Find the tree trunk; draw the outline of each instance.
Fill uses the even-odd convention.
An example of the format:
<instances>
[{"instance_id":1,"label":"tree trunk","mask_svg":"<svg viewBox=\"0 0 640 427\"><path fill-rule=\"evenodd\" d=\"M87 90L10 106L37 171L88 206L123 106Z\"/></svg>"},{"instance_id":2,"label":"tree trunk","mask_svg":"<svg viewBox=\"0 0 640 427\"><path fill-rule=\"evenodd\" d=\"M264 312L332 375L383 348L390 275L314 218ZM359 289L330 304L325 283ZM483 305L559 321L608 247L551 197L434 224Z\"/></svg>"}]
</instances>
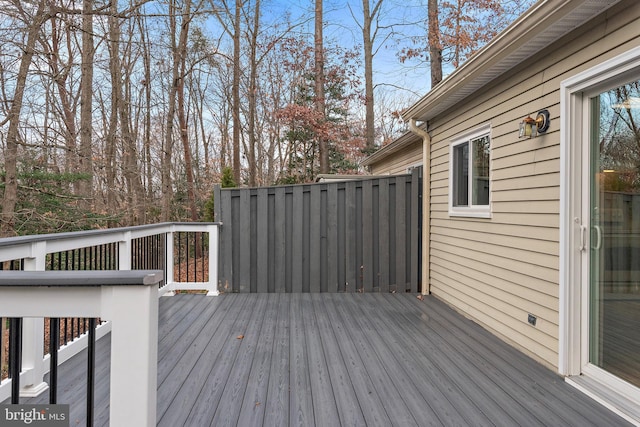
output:
<instances>
[{"instance_id":1,"label":"tree trunk","mask_svg":"<svg viewBox=\"0 0 640 427\"><path fill-rule=\"evenodd\" d=\"M120 100L118 107L120 118L120 123L123 145L123 156L124 174L127 184L127 195L128 205L127 209L131 215L127 220L128 224L137 225L146 223L146 206L139 165L138 162L138 151L136 141L131 126L131 117L129 107L131 103L130 97L125 98L125 92L124 88L130 85L129 77L127 76L124 80L121 75L117 89L119 93L118 97Z\"/></svg>"},{"instance_id":2,"label":"tree trunk","mask_svg":"<svg viewBox=\"0 0 640 427\"><path fill-rule=\"evenodd\" d=\"M172 61L172 84L169 91L167 117L167 124L161 164L162 164L162 207L161 218L164 223L171 219L171 207L173 196L171 176L174 128L174 122L176 111L176 98L179 81L179 71L177 65L179 61L178 52L175 36L177 27L176 20L176 7L173 1L169 3L169 14L171 41Z\"/></svg>"},{"instance_id":3,"label":"tree trunk","mask_svg":"<svg viewBox=\"0 0 640 427\"><path fill-rule=\"evenodd\" d=\"M314 51L315 97L315 108L321 117L325 117L325 103L324 84L325 80L324 73L324 60L323 37L323 0L315 0L315 26ZM319 173L326 174L330 172L329 162L328 140L320 134L318 143L319 155Z\"/></svg>"},{"instance_id":4,"label":"tree trunk","mask_svg":"<svg viewBox=\"0 0 640 427\"><path fill-rule=\"evenodd\" d=\"M241 75L240 62L241 20L242 0L236 0L235 5L234 31L233 38L233 60L233 80L232 87L233 143L233 160L234 178L239 187L241 184L240 145L240 133L241 129L240 120L240 79Z\"/></svg>"},{"instance_id":5,"label":"tree trunk","mask_svg":"<svg viewBox=\"0 0 640 427\"><path fill-rule=\"evenodd\" d=\"M70 63L61 64L60 43L62 37L69 39L70 35L66 29L66 37L61 34L64 30L62 29L63 21L52 16L51 23L50 45L43 40L42 43L46 52L49 54L49 65L54 83L57 91L57 95L62 114L61 118L64 126L65 162L64 173L75 173L79 171L79 163L77 145L76 111L73 102L73 94L70 93L67 87L67 81L70 74ZM79 195L79 185L78 181L74 181L74 193ZM72 62L74 58L67 58L67 61Z\"/></svg>"},{"instance_id":6,"label":"tree trunk","mask_svg":"<svg viewBox=\"0 0 640 427\"><path fill-rule=\"evenodd\" d=\"M251 35L250 46L250 73L248 103L249 110L248 125L248 130L249 148L248 153L249 177L249 187L256 187L257 164L256 157L256 133L257 89L257 70L258 66L257 55L257 50L258 36L260 21L260 0L256 0L254 14L254 23Z\"/></svg>"},{"instance_id":7,"label":"tree trunk","mask_svg":"<svg viewBox=\"0 0 640 427\"><path fill-rule=\"evenodd\" d=\"M120 37L119 24L117 16L117 1L111 4L111 12L108 18L109 34L109 53L110 57L109 66L110 76L112 81L111 92L111 107L110 111L105 153L106 175L107 209L113 209L115 213L120 210L117 203L116 182L116 146L118 135L118 105L120 101L118 97L118 91L115 89L120 86L117 82L120 77L119 62L119 49ZM116 225L112 220L109 225Z\"/></svg>"},{"instance_id":8,"label":"tree trunk","mask_svg":"<svg viewBox=\"0 0 640 427\"><path fill-rule=\"evenodd\" d=\"M177 49L177 58L180 61L173 66L179 70L179 75L176 88L178 105L177 110L180 129L181 140L183 144L187 185L187 196L191 214L191 218L194 222L198 220L198 215L194 187L194 180L192 158L189 142L188 126L184 98L184 83L186 75L186 66L187 44L189 28L191 8L191 0L186 0L183 6L182 22Z\"/></svg>"},{"instance_id":9,"label":"tree trunk","mask_svg":"<svg viewBox=\"0 0 640 427\"><path fill-rule=\"evenodd\" d=\"M50 16L45 11L46 0L40 0L32 23L28 28L27 42L24 48L24 54L21 59L19 69L16 78L14 97L7 118L9 125L6 136L6 147L4 155L5 179L5 185L2 203L2 220L0 224L0 235L5 236L15 235L15 208L17 201L17 163L20 117L28 72L33 56L38 33L44 23Z\"/></svg>"},{"instance_id":10,"label":"tree trunk","mask_svg":"<svg viewBox=\"0 0 640 427\"><path fill-rule=\"evenodd\" d=\"M94 51L93 28L93 19L92 10L93 0L83 0L82 31L82 54L80 90L81 105L80 112L80 137L79 160L79 171L87 177L79 181L79 195L83 198L81 204L85 210L90 210L93 197L93 164L92 141L93 128L92 124L93 78L93 65Z\"/></svg>"},{"instance_id":11,"label":"tree trunk","mask_svg":"<svg viewBox=\"0 0 640 427\"><path fill-rule=\"evenodd\" d=\"M375 3L373 13L370 9L369 0L363 0L363 11L364 16L362 29L363 33L364 62L365 68L365 131L366 147L367 151L371 152L375 146L375 123L374 100L373 71L373 44L375 39L375 35L372 36L372 23L379 11L383 0L379 0Z\"/></svg>"},{"instance_id":12,"label":"tree trunk","mask_svg":"<svg viewBox=\"0 0 640 427\"><path fill-rule=\"evenodd\" d=\"M151 156L151 138L152 116L152 101L151 68L151 55L149 43L149 37L148 28L145 22L145 18L139 15L137 18L141 36L143 54L144 80L142 83L144 87L144 97L145 101L144 114L144 135L143 140L145 163L145 181L147 185L146 197L150 202L153 198L153 172Z\"/></svg>"},{"instance_id":13,"label":"tree trunk","mask_svg":"<svg viewBox=\"0 0 640 427\"><path fill-rule=\"evenodd\" d=\"M429 53L430 59L431 83L432 88L442 80L442 48L440 38L440 34L438 4L438 0L428 0L428 25L429 29L428 34Z\"/></svg>"}]
</instances>

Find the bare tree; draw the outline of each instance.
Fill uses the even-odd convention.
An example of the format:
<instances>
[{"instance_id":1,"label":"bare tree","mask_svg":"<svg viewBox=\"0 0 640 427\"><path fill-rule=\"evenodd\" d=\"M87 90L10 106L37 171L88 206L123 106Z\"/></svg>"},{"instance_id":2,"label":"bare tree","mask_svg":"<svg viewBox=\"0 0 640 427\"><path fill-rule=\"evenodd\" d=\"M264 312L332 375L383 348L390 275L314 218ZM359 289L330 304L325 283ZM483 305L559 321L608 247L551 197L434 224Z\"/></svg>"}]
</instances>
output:
<instances>
[{"instance_id":1,"label":"bare tree","mask_svg":"<svg viewBox=\"0 0 640 427\"><path fill-rule=\"evenodd\" d=\"M23 50L24 54L21 59L19 69L16 80L14 93L8 116L0 125L8 122L9 126L6 137L6 147L4 155L5 169L5 186L2 203L2 221L0 225L0 233L4 236L14 235L15 208L17 200L17 190L18 186L17 175L17 165L20 118L27 77L33 56L38 35L44 23L51 17L46 8L47 0L38 1L37 8L31 16L24 10L19 0L13 0L12 3L21 14L25 22L29 22L27 40Z\"/></svg>"},{"instance_id":2,"label":"bare tree","mask_svg":"<svg viewBox=\"0 0 640 427\"><path fill-rule=\"evenodd\" d=\"M256 186L257 165L256 152L256 146L257 134L256 130L257 100L257 84L258 62L257 53L258 35L260 27L260 0L255 1L253 26L250 32L250 39L249 43L250 51L250 69L248 99L248 131L249 149L247 154L249 170L249 186L253 187Z\"/></svg>"},{"instance_id":3,"label":"bare tree","mask_svg":"<svg viewBox=\"0 0 640 427\"><path fill-rule=\"evenodd\" d=\"M189 142L189 137L187 115L185 101L185 80L187 73L186 65L187 53L187 44L189 32L189 28L192 17L191 12L191 0L185 0L182 9L182 24L180 28L179 39L177 47L177 55L178 63L173 64L179 71L178 79L176 85L178 108L178 120L180 128L180 136L183 144L186 176L187 184L187 194L189 206L191 213L191 219L195 222L198 218L198 214L194 189L194 180L191 150Z\"/></svg>"},{"instance_id":4,"label":"bare tree","mask_svg":"<svg viewBox=\"0 0 640 427\"><path fill-rule=\"evenodd\" d=\"M83 0L82 29L82 57L81 61L80 102L81 106L80 113L80 128L79 171L88 177L79 182L78 194L83 197L84 202L81 204L84 209L90 209L91 205L89 201L93 199L93 157L92 148L93 126L93 113L92 109L93 93L93 62L94 58L93 21L93 17L92 10L93 0Z\"/></svg>"},{"instance_id":5,"label":"bare tree","mask_svg":"<svg viewBox=\"0 0 640 427\"><path fill-rule=\"evenodd\" d=\"M176 114L176 100L180 82L179 68L177 66L180 62L178 43L175 36L177 31L177 9L175 1L169 1L169 28L171 56L171 85L169 89L167 104L166 123L166 127L161 165L162 173L162 208L161 217L162 221L169 221L171 218L171 211L173 196L173 185L171 176L174 138L174 122Z\"/></svg>"},{"instance_id":6,"label":"bare tree","mask_svg":"<svg viewBox=\"0 0 640 427\"><path fill-rule=\"evenodd\" d=\"M325 114L325 99L324 86L325 82L324 69L323 25L323 0L315 0L315 20L314 43L314 56L315 60L314 64L315 90L315 105L317 113L324 118ZM319 173L324 174L329 173L329 153L328 142L326 138L320 137L318 143L319 147Z\"/></svg>"},{"instance_id":7,"label":"bare tree","mask_svg":"<svg viewBox=\"0 0 640 427\"><path fill-rule=\"evenodd\" d=\"M438 84L443 79L442 64L442 48L440 38L440 29L438 9L438 0L428 0L428 35L427 39L429 48L429 54L431 77L431 85L432 87Z\"/></svg>"},{"instance_id":8,"label":"bare tree","mask_svg":"<svg viewBox=\"0 0 640 427\"><path fill-rule=\"evenodd\" d=\"M240 144L241 125L240 112L240 87L241 71L240 66L241 22L242 0L236 0L235 4L235 8L233 32L233 72L232 95L233 137L233 160L234 180L239 186L241 183Z\"/></svg>"},{"instance_id":9,"label":"bare tree","mask_svg":"<svg viewBox=\"0 0 640 427\"><path fill-rule=\"evenodd\" d=\"M373 9L371 9L369 0L363 0L363 25L361 26L363 38L365 77L365 129L366 147L370 152L375 146L375 121L373 71L373 59L374 55L373 46L376 36L378 27L372 28L372 24L376 21L379 16L383 0L376 0L373 4Z\"/></svg>"}]
</instances>

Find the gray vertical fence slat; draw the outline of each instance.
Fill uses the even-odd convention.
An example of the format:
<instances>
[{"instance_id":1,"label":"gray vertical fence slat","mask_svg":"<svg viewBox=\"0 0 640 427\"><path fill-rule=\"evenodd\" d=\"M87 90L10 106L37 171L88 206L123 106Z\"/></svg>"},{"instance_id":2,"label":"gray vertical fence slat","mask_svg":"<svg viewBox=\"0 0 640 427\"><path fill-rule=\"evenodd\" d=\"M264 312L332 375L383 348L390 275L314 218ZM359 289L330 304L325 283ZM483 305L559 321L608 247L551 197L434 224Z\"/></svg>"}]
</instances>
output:
<instances>
[{"instance_id":1,"label":"gray vertical fence slat","mask_svg":"<svg viewBox=\"0 0 640 427\"><path fill-rule=\"evenodd\" d=\"M328 292L338 292L338 249L337 245L338 235L337 231L338 193L338 187L334 185L329 185L327 191L327 205L326 209L327 215L327 227L326 231L327 237L327 281L326 288Z\"/></svg>"},{"instance_id":2,"label":"gray vertical fence slat","mask_svg":"<svg viewBox=\"0 0 640 427\"><path fill-rule=\"evenodd\" d=\"M275 280L274 288L276 292L284 292L286 283L285 265L286 247L286 238L285 233L286 229L285 224L285 188L280 187L275 189L275 201L274 230L275 249L274 258Z\"/></svg>"},{"instance_id":3,"label":"gray vertical fence slat","mask_svg":"<svg viewBox=\"0 0 640 427\"><path fill-rule=\"evenodd\" d=\"M216 220L223 221L219 237L221 241L221 249L220 253L224 253L225 261L222 267L223 274L222 289L224 291L232 290L231 289L234 282L233 267L233 237L232 228L233 224L232 219L232 191L223 191L219 199L219 202L221 206L221 216ZM223 218L229 219L226 225Z\"/></svg>"},{"instance_id":4,"label":"gray vertical fence slat","mask_svg":"<svg viewBox=\"0 0 640 427\"><path fill-rule=\"evenodd\" d=\"M356 183L352 181L345 182L345 231L345 271L346 275L345 280L346 285L345 290L348 292L355 292L357 283L357 260L356 239L357 233L356 229L358 225L356 222Z\"/></svg>"},{"instance_id":5,"label":"gray vertical fence slat","mask_svg":"<svg viewBox=\"0 0 640 427\"><path fill-rule=\"evenodd\" d=\"M406 206L406 178L400 176L396 178L395 191L396 195L395 202L395 236L392 237L395 239L395 277L393 281L395 282L395 290L398 292L406 292L406 265L405 261L406 253L405 245L406 241L406 218L405 214Z\"/></svg>"},{"instance_id":6,"label":"gray vertical fence slat","mask_svg":"<svg viewBox=\"0 0 640 427\"><path fill-rule=\"evenodd\" d=\"M239 288L240 292L246 292L250 291L251 278L250 274L251 270L250 266L252 261L251 256L251 231L250 192L246 191L240 191L239 209L240 227L241 233L239 233L240 247L240 254L239 270L237 274L239 282Z\"/></svg>"},{"instance_id":7,"label":"gray vertical fence slat","mask_svg":"<svg viewBox=\"0 0 640 427\"><path fill-rule=\"evenodd\" d=\"M379 250L378 268L379 292L389 292L389 267L391 260L389 257L389 231L390 227L389 220L389 212L390 208L389 203L382 202L389 199L389 180L380 180L379 183L379 232L378 246Z\"/></svg>"},{"instance_id":8,"label":"gray vertical fence slat","mask_svg":"<svg viewBox=\"0 0 640 427\"><path fill-rule=\"evenodd\" d=\"M257 233L256 242L257 248L256 257L257 269L256 278L257 284L256 288L259 293L263 293L268 292L268 280L264 279L269 277L269 247L268 243L269 239L268 229L269 225L268 206L268 189L262 188L257 190L257 214L256 218L257 226Z\"/></svg>"},{"instance_id":9,"label":"gray vertical fence slat","mask_svg":"<svg viewBox=\"0 0 640 427\"><path fill-rule=\"evenodd\" d=\"M293 186L292 220L293 224L292 235L292 252L291 250L292 263L291 286L292 292L298 293L302 292L303 286L302 280L303 276L303 214L304 210L303 201L303 186Z\"/></svg>"},{"instance_id":10,"label":"gray vertical fence slat","mask_svg":"<svg viewBox=\"0 0 640 427\"><path fill-rule=\"evenodd\" d=\"M219 230L218 243L219 247L218 256L218 266L219 274L217 286L219 290L224 290L224 284L223 282L226 277L227 272L222 270L228 263L228 258L222 249L230 247L230 244L224 244L224 233L225 229L223 225ZM221 187L217 184L214 188L214 221L221 221L222 216L222 205L223 207Z\"/></svg>"},{"instance_id":11,"label":"gray vertical fence slat","mask_svg":"<svg viewBox=\"0 0 640 427\"><path fill-rule=\"evenodd\" d=\"M320 292L321 268L321 247L322 243L321 232L321 184L311 185L310 192L310 201L309 242L310 246L309 255L309 288L310 292Z\"/></svg>"},{"instance_id":12,"label":"gray vertical fence slat","mask_svg":"<svg viewBox=\"0 0 640 427\"><path fill-rule=\"evenodd\" d=\"M222 222L219 253L220 289L229 292L361 292L418 291L419 283L419 175L417 170L410 175L369 178L360 180L292 186L266 187L255 189L215 189L216 221Z\"/></svg>"},{"instance_id":13,"label":"gray vertical fence slat","mask_svg":"<svg viewBox=\"0 0 640 427\"><path fill-rule=\"evenodd\" d=\"M373 243L373 183L372 179L362 181L362 221L363 235L362 240L363 258L362 263L363 285L363 292L371 292L373 289L374 274Z\"/></svg>"}]
</instances>

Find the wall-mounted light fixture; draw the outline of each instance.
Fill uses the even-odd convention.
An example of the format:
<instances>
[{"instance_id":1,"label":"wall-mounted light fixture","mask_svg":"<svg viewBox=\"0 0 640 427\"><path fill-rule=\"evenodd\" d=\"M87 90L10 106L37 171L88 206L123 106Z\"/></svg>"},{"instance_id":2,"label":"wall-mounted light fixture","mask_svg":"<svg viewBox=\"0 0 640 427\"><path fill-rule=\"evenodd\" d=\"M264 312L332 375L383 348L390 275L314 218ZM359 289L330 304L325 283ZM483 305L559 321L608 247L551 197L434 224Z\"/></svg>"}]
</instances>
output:
<instances>
[{"instance_id":1,"label":"wall-mounted light fixture","mask_svg":"<svg viewBox=\"0 0 640 427\"><path fill-rule=\"evenodd\" d=\"M548 110L540 110L537 114L535 119L529 116L523 120L520 124L519 129L519 138L532 138L537 136L537 134L546 132L549 127L550 118Z\"/></svg>"}]
</instances>

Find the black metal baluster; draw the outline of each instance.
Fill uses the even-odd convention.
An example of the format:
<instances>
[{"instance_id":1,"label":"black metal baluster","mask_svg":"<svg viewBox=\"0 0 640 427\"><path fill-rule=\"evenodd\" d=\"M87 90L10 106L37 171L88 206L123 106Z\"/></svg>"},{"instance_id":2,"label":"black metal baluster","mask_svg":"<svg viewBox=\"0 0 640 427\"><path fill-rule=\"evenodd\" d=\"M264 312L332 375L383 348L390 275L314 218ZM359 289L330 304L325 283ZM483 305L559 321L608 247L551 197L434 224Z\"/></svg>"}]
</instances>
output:
<instances>
[{"instance_id":1,"label":"black metal baluster","mask_svg":"<svg viewBox=\"0 0 640 427\"><path fill-rule=\"evenodd\" d=\"M95 340L96 318L90 318L89 323L88 349L87 376L87 424L86 422L87 427L93 426L94 408L94 392L95 370Z\"/></svg>"},{"instance_id":2,"label":"black metal baluster","mask_svg":"<svg viewBox=\"0 0 640 427\"><path fill-rule=\"evenodd\" d=\"M3 359L4 346L3 346L5 318L0 317L0 383L2 380L2 369L4 358ZM3 270L3 263L0 262L0 270Z\"/></svg>"},{"instance_id":3,"label":"black metal baluster","mask_svg":"<svg viewBox=\"0 0 640 427\"><path fill-rule=\"evenodd\" d=\"M146 236L148 237L144 237L144 240L141 242L139 252L141 256L142 260L141 261L141 268L148 269L149 267L149 247L150 237Z\"/></svg>"},{"instance_id":4,"label":"black metal baluster","mask_svg":"<svg viewBox=\"0 0 640 427\"><path fill-rule=\"evenodd\" d=\"M68 318L64 318L63 321L64 325L63 342L65 346L68 342Z\"/></svg>"},{"instance_id":5,"label":"black metal baluster","mask_svg":"<svg viewBox=\"0 0 640 427\"><path fill-rule=\"evenodd\" d=\"M159 241L160 236L156 235L153 240L152 243L152 249L151 256L152 268L157 270L158 266L158 262L160 246L160 239Z\"/></svg>"},{"instance_id":6,"label":"black metal baluster","mask_svg":"<svg viewBox=\"0 0 640 427\"><path fill-rule=\"evenodd\" d=\"M183 233L177 233L178 254L178 280L181 280L182 274L182 251L181 234Z\"/></svg>"},{"instance_id":7,"label":"black metal baluster","mask_svg":"<svg viewBox=\"0 0 640 427\"><path fill-rule=\"evenodd\" d=\"M11 404L19 404L20 381L20 377L22 353L22 318L11 318L10 323L10 332L9 365L10 376L12 381L11 394Z\"/></svg>"},{"instance_id":8,"label":"black metal baluster","mask_svg":"<svg viewBox=\"0 0 640 427\"><path fill-rule=\"evenodd\" d=\"M117 245L113 244L111 244L111 249L113 254L111 263L112 265L112 269L116 270L119 269L119 263L118 259L119 255L119 249Z\"/></svg>"},{"instance_id":9,"label":"black metal baluster","mask_svg":"<svg viewBox=\"0 0 640 427\"><path fill-rule=\"evenodd\" d=\"M205 264L205 249L206 251L205 238L209 235L206 233L201 233L200 236L201 256L201 260L202 276L203 274L202 280L203 282L207 280L209 280L205 278L205 270L206 272Z\"/></svg>"},{"instance_id":10,"label":"black metal baluster","mask_svg":"<svg viewBox=\"0 0 640 427\"><path fill-rule=\"evenodd\" d=\"M194 273L193 280L194 282L198 281L198 233L194 232L192 234L194 238L193 241L193 248L191 258L192 256L194 263L193 261L194 268L193 266Z\"/></svg>"},{"instance_id":11,"label":"black metal baluster","mask_svg":"<svg viewBox=\"0 0 640 427\"><path fill-rule=\"evenodd\" d=\"M209 280L207 277L205 277L207 270L208 266L205 262L207 246L205 244L205 239L209 239L209 233L203 233L201 234L200 235L200 246L201 250L200 253L201 257L200 258L202 261L202 280L203 282Z\"/></svg>"},{"instance_id":12,"label":"black metal baluster","mask_svg":"<svg viewBox=\"0 0 640 427\"><path fill-rule=\"evenodd\" d=\"M55 404L57 403L58 356L60 332L60 318L50 318L49 321L50 343L49 342L50 363L49 386L49 404Z\"/></svg>"}]
</instances>

